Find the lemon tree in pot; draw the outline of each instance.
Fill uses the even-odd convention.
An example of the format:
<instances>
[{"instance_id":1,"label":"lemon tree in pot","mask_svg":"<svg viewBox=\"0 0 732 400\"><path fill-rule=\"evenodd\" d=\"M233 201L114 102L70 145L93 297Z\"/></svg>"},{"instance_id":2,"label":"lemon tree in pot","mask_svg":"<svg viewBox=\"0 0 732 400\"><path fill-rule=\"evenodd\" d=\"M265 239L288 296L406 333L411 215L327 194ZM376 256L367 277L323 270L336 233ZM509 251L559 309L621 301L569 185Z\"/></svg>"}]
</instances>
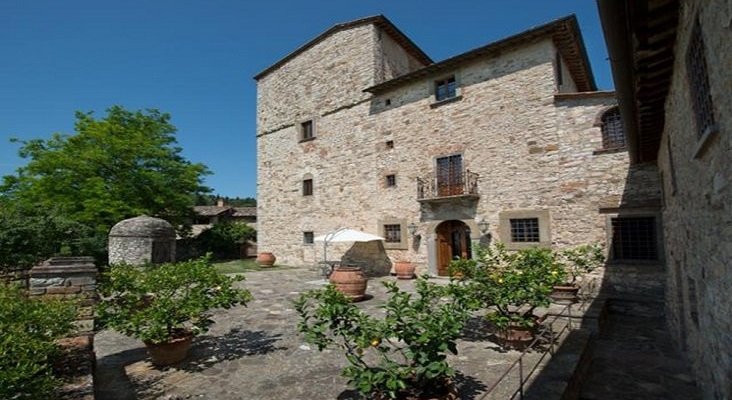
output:
<instances>
[{"instance_id":1,"label":"lemon tree in pot","mask_svg":"<svg viewBox=\"0 0 732 400\"><path fill-rule=\"evenodd\" d=\"M455 278L461 282L477 303L488 309L486 317L496 329L496 336L505 347L524 347L534 339L537 326L541 321L534 313L535 308L547 306L550 302L549 295L553 286L560 278L562 272L551 250L540 248L531 248L513 252L508 251L503 244L497 243L489 247L480 247L476 249L477 257L473 260L461 260L451 263L451 270L458 273Z\"/></svg>"},{"instance_id":2,"label":"lemon tree in pot","mask_svg":"<svg viewBox=\"0 0 732 400\"><path fill-rule=\"evenodd\" d=\"M560 253L561 263L563 270L558 284L554 285L550 296L554 302L561 304L570 304L576 302L578 298L578 293L580 288L577 282L577 278L582 275L591 272L596 268L602 265L605 260L604 251L601 245L596 244L585 244L565 250Z\"/></svg>"},{"instance_id":3,"label":"lemon tree in pot","mask_svg":"<svg viewBox=\"0 0 732 400\"><path fill-rule=\"evenodd\" d=\"M408 293L399 289L395 282L384 282L389 296L378 317L366 314L332 286L305 293L295 301L295 307L301 318L298 328L308 342L317 346L319 350L337 348L343 351L348 364L342 372L352 386L366 398L389 399L455 398L455 385L450 381L455 371L448 365L447 352L457 354L456 340L469 316L464 300L464 292L453 286L439 286L419 277L415 284L416 294Z\"/></svg>"},{"instance_id":4,"label":"lemon tree in pot","mask_svg":"<svg viewBox=\"0 0 732 400\"><path fill-rule=\"evenodd\" d=\"M181 361L185 358L193 336L206 332L212 323L211 310L218 308L229 308L236 305L245 305L252 298L248 290L234 287L235 282L243 280L244 276L229 277L218 273L211 264L210 256L195 260L157 265L135 266L121 264L112 266L103 276L100 291L103 297L99 307L99 318L101 325L141 340L147 345L154 365L170 365Z\"/></svg>"}]
</instances>

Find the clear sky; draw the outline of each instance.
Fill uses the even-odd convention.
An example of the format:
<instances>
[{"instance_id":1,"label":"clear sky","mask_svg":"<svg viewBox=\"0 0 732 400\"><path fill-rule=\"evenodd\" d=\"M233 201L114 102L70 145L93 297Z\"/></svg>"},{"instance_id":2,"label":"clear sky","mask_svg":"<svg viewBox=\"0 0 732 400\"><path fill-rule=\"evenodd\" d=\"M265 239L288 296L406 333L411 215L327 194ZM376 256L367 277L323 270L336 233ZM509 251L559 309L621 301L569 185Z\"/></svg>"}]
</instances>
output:
<instances>
[{"instance_id":1,"label":"clear sky","mask_svg":"<svg viewBox=\"0 0 732 400\"><path fill-rule=\"evenodd\" d=\"M277 0L263 1L241 0L0 0L0 175L10 174L25 161L17 157L17 145L8 143L8 138L47 138L54 132L73 133L74 110L93 111L101 117L108 106L119 104L129 109L156 108L171 114L185 158L206 164L214 173L205 182L217 193L228 196L256 196L255 104L256 98L254 75L333 25L366 16L384 14L436 62L571 13L577 14L599 89L612 89L612 81L594 0L435 1L431 0Z\"/></svg>"}]
</instances>

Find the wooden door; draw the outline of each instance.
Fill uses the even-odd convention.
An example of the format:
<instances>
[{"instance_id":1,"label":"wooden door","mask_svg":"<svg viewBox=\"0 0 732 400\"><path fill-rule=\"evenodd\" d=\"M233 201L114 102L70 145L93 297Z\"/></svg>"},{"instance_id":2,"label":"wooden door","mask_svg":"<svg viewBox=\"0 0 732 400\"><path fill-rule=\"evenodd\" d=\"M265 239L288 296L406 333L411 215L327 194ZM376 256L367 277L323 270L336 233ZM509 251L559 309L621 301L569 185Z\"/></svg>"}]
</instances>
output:
<instances>
[{"instance_id":1,"label":"wooden door","mask_svg":"<svg viewBox=\"0 0 732 400\"><path fill-rule=\"evenodd\" d=\"M437 245L437 274L441 276L445 276L449 273L448 269L451 261L456 259L472 257L472 252L470 240L470 231L467 225L461 221L454 220L442 222L436 229Z\"/></svg>"},{"instance_id":2,"label":"wooden door","mask_svg":"<svg viewBox=\"0 0 732 400\"><path fill-rule=\"evenodd\" d=\"M439 196L450 196L463 194L463 186L462 155L451 155L453 156L441 157L436 160L436 181L437 191Z\"/></svg>"}]
</instances>

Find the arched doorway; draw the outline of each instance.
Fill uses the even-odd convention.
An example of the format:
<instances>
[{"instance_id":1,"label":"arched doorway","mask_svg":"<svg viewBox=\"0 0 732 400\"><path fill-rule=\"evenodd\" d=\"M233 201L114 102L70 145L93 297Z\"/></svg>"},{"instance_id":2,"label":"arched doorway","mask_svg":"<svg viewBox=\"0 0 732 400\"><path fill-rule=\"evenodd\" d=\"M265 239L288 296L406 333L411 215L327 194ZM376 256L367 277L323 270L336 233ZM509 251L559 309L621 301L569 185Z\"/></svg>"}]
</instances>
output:
<instances>
[{"instance_id":1,"label":"arched doorway","mask_svg":"<svg viewBox=\"0 0 732 400\"><path fill-rule=\"evenodd\" d=\"M464 258L471 258L472 256L470 229L464 222L457 220L451 220L440 223L435 229L437 245L437 274L441 276L448 276L448 267L450 262L455 259Z\"/></svg>"}]
</instances>

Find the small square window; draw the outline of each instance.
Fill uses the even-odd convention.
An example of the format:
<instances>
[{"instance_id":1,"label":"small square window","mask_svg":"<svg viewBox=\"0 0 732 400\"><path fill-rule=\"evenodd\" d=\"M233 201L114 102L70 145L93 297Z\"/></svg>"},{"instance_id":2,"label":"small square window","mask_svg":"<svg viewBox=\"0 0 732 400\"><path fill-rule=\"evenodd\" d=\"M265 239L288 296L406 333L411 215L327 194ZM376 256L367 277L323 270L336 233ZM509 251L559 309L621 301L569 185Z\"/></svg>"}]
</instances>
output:
<instances>
[{"instance_id":1,"label":"small square window","mask_svg":"<svg viewBox=\"0 0 732 400\"><path fill-rule=\"evenodd\" d=\"M311 196L313 193L313 180L311 179L306 179L302 181L302 190L303 196Z\"/></svg>"},{"instance_id":2,"label":"small square window","mask_svg":"<svg viewBox=\"0 0 732 400\"><path fill-rule=\"evenodd\" d=\"M305 141L314 139L314 134L313 123L312 119L304 122L303 121L300 125L300 133L301 141Z\"/></svg>"},{"instance_id":3,"label":"small square window","mask_svg":"<svg viewBox=\"0 0 732 400\"><path fill-rule=\"evenodd\" d=\"M456 84L455 77L451 75L451 77L441 80L435 82L435 97L436 101L440 101L456 97Z\"/></svg>"},{"instance_id":4,"label":"small square window","mask_svg":"<svg viewBox=\"0 0 732 400\"><path fill-rule=\"evenodd\" d=\"M396 185L396 177L394 174L390 174L385 176L385 181L386 187L395 187Z\"/></svg>"},{"instance_id":5,"label":"small square window","mask_svg":"<svg viewBox=\"0 0 732 400\"><path fill-rule=\"evenodd\" d=\"M540 242L539 223L539 218L522 218L520 219L510 219L511 237L511 242Z\"/></svg>"},{"instance_id":6,"label":"small square window","mask_svg":"<svg viewBox=\"0 0 732 400\"><path fill-rule=\"evenodd\" d=\"M386 99L385 101L385 105L388 106L392 105L391 104L391 99Z\"/></svg>"},{"instance_id":7,"label":"small square window","mask_svg":"<svg viewBox=\"0 0 732 400\"><path fill-rule=\"evenodd\" d=\"M385 142L385 147L388 149L393 149L394 147L394 142L393 140L389 140Z\"/></svg>"},{"instance_id":8,"label":"small square window","mask_svg":"<svg viewBox=\"0 0 732 400\"><path fill-rule=\"evenodd\" d=\"M314 233L311 231L304 231L303 234L303 244L314 244Z\"/></svg>"},{"instance_id":9,"label":"small square window","mask_svg":"<svg viewBox=\"0 0 732 400\"><path fill-rule=\"evenodd\" d=\"M386 224L383 226L384 230L384 237L386 243L401 243L401 224Z\"/></svg>"},{"instance_id":10,"label":"small square window","mask_svg":"<svg viewBox=\"0 0 732 400\"><path fill-rule=\"evenodd\" d=\"M613 261L638 260L658 260L658 254L656 244L655 217L616 217L611 219L612 233L612 245L611 252Z\"/></svg>"}]
</instances>

